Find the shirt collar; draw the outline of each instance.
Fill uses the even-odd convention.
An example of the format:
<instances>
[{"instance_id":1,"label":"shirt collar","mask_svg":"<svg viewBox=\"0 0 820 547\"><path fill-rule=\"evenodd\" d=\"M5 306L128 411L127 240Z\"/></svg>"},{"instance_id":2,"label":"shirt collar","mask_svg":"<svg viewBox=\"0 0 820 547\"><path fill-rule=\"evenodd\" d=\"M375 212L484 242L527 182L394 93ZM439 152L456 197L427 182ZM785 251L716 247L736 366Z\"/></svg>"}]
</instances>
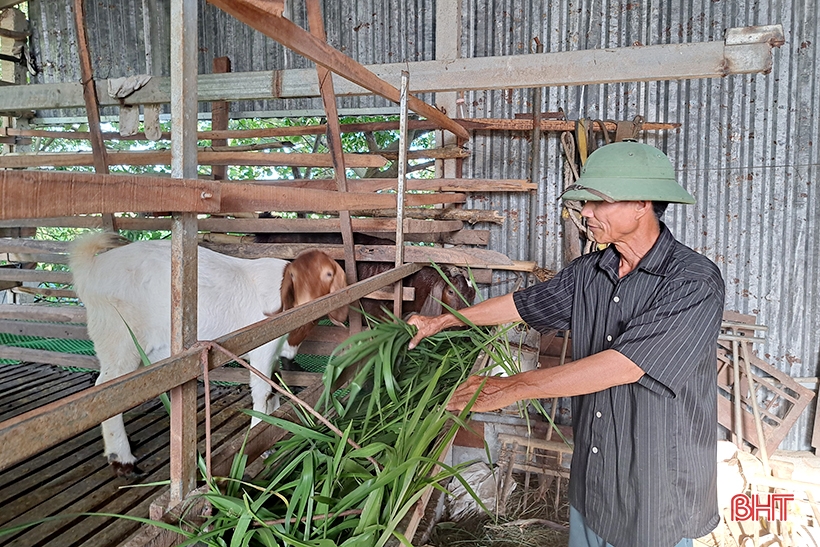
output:
<instances>
[{"instance_id":1,"label":"shirt collar","mask_svg":"<svg viewBox=\"0 0 820 547\"><path fill-rule=\"evenodd\" d=\"M641 260L637 269L643 270L649 273L657 275L665 275L667 271L669 260L675 243L675 239L664 223L660 221L660 233L658 239L650 250ZM617 280L620 262L620 255L613 245L609 245L601 254L598 265L612 280Z\"/></svg>"}]
</instances>

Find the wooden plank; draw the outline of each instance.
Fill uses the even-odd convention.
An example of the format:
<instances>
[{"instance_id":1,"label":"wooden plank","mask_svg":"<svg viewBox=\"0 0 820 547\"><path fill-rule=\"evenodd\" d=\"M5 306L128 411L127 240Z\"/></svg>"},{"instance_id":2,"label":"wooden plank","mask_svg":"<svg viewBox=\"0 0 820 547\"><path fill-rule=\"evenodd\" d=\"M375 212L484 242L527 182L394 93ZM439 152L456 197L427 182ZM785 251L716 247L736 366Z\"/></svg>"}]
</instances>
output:
<instances>
[{"instance_id":1,"label":"wooden plank","mask_svg":"<svg viewBox=\"0 0 820 547\"><path fill-rule=\"evenodd\" d=\"M79 340L88 340L88 334L85 326L81 325L42 323L27 321L0 319L0 332L9 334L50 338L63 338Z\"/></svg>"},{"instance_id":2,"label":"wooden plank","mask_svg":"<svg viewBox=\"0 0 820 547\"><path fill-rule=\"evenodd\" d=\"M64 298L76 298L77 296L75 291L66 289L57 289L38 287L21 287L12 288L12 292L20 294L28 294L38 296L42 296Z\"/></svg>"},{"instance_id":3,"label":"wooden plank","mask_svg":"<svg viewBox=\"0 0 820 547\"><path fill-rule=\"evenodd\" d=\"M36 321L44 321L78 323L85 323L86 319L86 312L84 307L76 306L61 306L38 304L0 304L0 319L18 319Z\"/></svg>"},{"instance_id":4,"label":"wooden plank","mask_svg":"<svg viewBox=\"0 0 820 547\"><path fill-rule=\"evenodd\" d=\"M230 367L220 367L209 373L210 382L220 381L225 382L230 382L245 385L249 383L250 372L244 368ZM323 374L300 371L286 371L282 370L277 373L281 377L284 384L290 387L302 387L309 386L317 382L321 383Z\"/></svg>"},{"instance_id":5,"label":"wooden plank","mask_svg":"<svg viewBox=\"0 0 820 547\"><path fill-rule=\"evenodd\" d=\"M199 131L197 140L268 138L325 134L327 128L325 124L250 129ZM533 118L517 118L513 120L501 118L458 118L453 120L473 131L518 131L527 132L533 129ZM56 131L36 129L6 128L4 133L9 136L26 137L59 138L73 140L90 140L90 133L82 131ZM385 131L398 131L398 121L382 122L345 123L340 125L342 133ZM542 119L540 128L545 132L574 131L576 120L564 120ZM680 123L670 123L645 121L641 125L641 131L660 131L680 128ZM438 128L435 123L425 120L408 120L409 130L430 130ZM103 133L104 140L146 140L144 133L125 137L113 132ZM610 133L616 130L616 121L605 121L604 126ZM600 123L596 121L592 126L595 131L601 131ZM28 89L50 84L35 84L26 86ZM162 138L166 140L170 138L170 133L163 133ZM452 179L429 179L432 180L471 180L456 178ZM200 80L205 77L213 75L200 75ZM408 179L412 181L425 179Z\"/></svg>"},{"instance_id":6,"label":"wooden plank","mask_svg":"<svg viewBox=\"0 0 820 547\"><path fill-rule=\"evenodd\" d=\"M55 474L47 484L48 490L39 490L38 498L46 498L48 503L36 505L32 500L22 498L15 506L15 512L20 513L15 521L24 521L56 513L68 513L97 511L120 514L142 510L141 516L147 516L148 505L161 492L161 487L132 488L120 490L119 486L125 483L122 479L114 478L106 462L98 456L86 461L80 474L71 468L64 478ZM164 412L156 412L143 421L142 427L132 433L133 442L140 447L140 465L148 474L143 481L150 483L167 479L169 471L168 456L168 420ZM45 523L27 531L26 540L31 542L59 538L61 546L77 533L94 535L104 521L98 518L86 522L61 520ZM230 415L220 412L215 418L219 425L231 422L238 413L230 410ZM200 396L197 405L199 426L204 422L203 408L205 400ZM136 527L132 522L126 530L125 535L132 533ZM116 519L114 529L125 526ZM236 434L235 425L227 432ZM247 428L247 418L240 417ZM225 437L220 432L217 437ZM95 543L102 546L108 543ZM21 509L27 510L20 514Z\"/></svg>"},{"instance_id":7,"label":"wooden plank","mask_svg":"<svg viewBox=\"0 0 820 547\"><path fill-rule=\"evenodd\" d=\"M270 9L270 5L263 0L208 0L214 5L255 29L301 55L345 78L385 98L397 103L400 99L399 90L376 76L361 64L340 52L283 17L275 15ZM416 113L433 121L443 128L466 140L470 138L469 133L440 111L411 95L408 99L408 106Z\"/></svg>"},{"instance_id":8,"label":"wooden plank","mask_svg":"<svg viewBox=\"0 0 820 547\"><path fill-rule=\"evenodd\" d=\"M69 214L103 213L169 210L202 213L219 211L220 195L220 183L187 179L172 179L131 175L109 175L68 172L3 170L0 174L0 219L19 219L45 217Z\"/></svg>"},{"instance_id":9,"label":"wooden plank","mask_svg":"<svg viewBox=\"0 0 820 547\"><path fill-rule=\"evenodd\" d=\"M92 356L70 354L59 352L7 346L0 346L0 359L11 359L26 362L57 365L95 370L99 370L99 364L97 358Z\"/></svg>"},{"instance_id":10,"label":"wooden plank","mask_svg":"<svg viewBox=\"0 0 820 547\"><path fill-rule=\"evenodd\" d=\"M427 264L431 262L476 267L487 267L487 265L503 269L517 269L517 267L526 267L523 263L519 265L501 253L483 249L466 249L412 246L405 246L405 262ZM293 256L309 248L320 248L334 259L341 259L343 252L341 245L289 244L242 244L238 245L214 244L204 244L204 246L223 253L244 258L257 258L269 254L272 247L276 249L275 255L283 258ZM393 262L395 251L392 245L382 245L374 246L356 245L356 261Z\"/></svg>"},{"instance_id":11,"label":"wooden plank","mask_svg":"<svg viewBox=\"0 0 820 547\"><path fill-rule=\"evenodd\" d=\"M65 271L32 270L16 269L0 269L0 280L8 280L28 282L43 282L69 284L73 282L71 272Z\"/></svg>"},{"instance_id":12,"label":"wooden plank","mask_svg":"<svg viewBox=\"0 0 820 547\"><path fill-rule=\"evenodd\" d=\"M250 211L314 211L318 204L329 204L334 210L341 211L353 209L358 203L379 203L373 208L388 208L395 207L395 195L387 194L359 194L299 188L290 188L256 184L227 183L222 186L221 193L221 212Z\"/></svg>"},{"instance_id":13,"label":"wooden plank","mask_svg":"<svg viewBox=\"0 0 820 547\"><path fill-rule=\"evenodd\" d=\"M234 152L212 151L202 151L197 154L197 162L201 165L291 166L332 167L331 155L319 153L315 154L279 152L242 151ZM9 154L0 156L0 168L14 169L44 167L89 166L95 165L93 153L78 152L73 153L23 154ZM172 165L172 155L170 151L109 151L108 158L110 163L118 165L146 166L153 165ZM349 154L345 156L347 167L356 168L383 167L387 164L387 160L381 156L368 154Z\"/></svg>"},{"instance_id":14,"label":"wooden plank","mask_svg":"<svg viewBox=\"0 0 820 547\"><path fill-rule=\"evenodd\" d=\"M93 72L86 33L84 4L83 0L74 0L74 15L81 75L81 81L83 88L84 104L87 116L93 154L93 165L97 173L108 174L108 164L106 147L101 134L99 107L94 81Z\"/></svg>"},{"instance_id":15,"label":"wooden plank","mask_svg":"<svg viewBox=\"0 0 820 547\"><path fill-rule=\"evenodd\" d=\"M229 219L210 218L200 221L200 229L218 232L271 233L282 232L293 232L314 233L323 232L338 233L340 229L340 223L339 218L321 219ZM404 233L454 232L461 229L463 225L462 221L454 220L428 221L424 220L406 219L404 223ZM391 232L395 233L396 223L394 219L355 218L351 219L354 232ZM338 196L354 196L357 194L343 194L333 193Z\"/></svg>"},{"instance_id":16,"label":"wooden plank","mask_svg":"<svg viewBox=\"0 0 820 547\"><path fill-rule=\"evenodd\" d=\"M521 192L536 189L536 185L525 179L443 179L439 178L429 179L421 179L407 178L406 183L406 190L422 190L444 192ZM366 178L364 179L348 179L348 189L353 192L374 192L379 190L396 189L397 181L392 178ZM290 179L273 182L255 181L262 184L269 184L280 186L305 187L319 189L333 189L333 183L331 179Z\"/></svg>"}]
</instances>

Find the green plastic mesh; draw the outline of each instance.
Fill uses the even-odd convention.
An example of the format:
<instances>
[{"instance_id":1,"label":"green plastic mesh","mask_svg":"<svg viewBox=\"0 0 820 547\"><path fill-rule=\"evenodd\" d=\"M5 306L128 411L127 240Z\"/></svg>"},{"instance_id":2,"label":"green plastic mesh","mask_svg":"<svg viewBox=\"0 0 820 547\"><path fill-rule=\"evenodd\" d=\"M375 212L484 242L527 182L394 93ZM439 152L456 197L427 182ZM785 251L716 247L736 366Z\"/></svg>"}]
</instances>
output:
<instances>
[{"instance_id":1,"label":"green plastic mesh","mask_svg":"<svg viewBox=\"0 0 820 547\"><path fill-rule=\"evenodd\" d=\"M95 355L93 342L89 340L57 339L0 333L0 345L34 349L91 356ZM298 354L293 361L306 372L320 373L324 371L328 362L328 356ZM19 360L0 359L0 364L19 364ZM234 363L229 363L229 366L240 366ZM63 367L74 371L74 367ZM85 369L75 369L84 373ZM331 324L328 320L326 324Z\"/></svg>"}]
</instances>

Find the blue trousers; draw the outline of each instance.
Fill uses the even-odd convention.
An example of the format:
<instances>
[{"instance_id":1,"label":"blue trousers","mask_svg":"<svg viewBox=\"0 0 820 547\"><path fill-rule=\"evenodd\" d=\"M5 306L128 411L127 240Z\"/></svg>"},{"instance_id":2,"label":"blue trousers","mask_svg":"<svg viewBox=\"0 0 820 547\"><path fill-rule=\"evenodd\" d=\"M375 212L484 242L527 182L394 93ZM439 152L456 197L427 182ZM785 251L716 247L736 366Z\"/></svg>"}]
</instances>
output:
<instances>
[{"instance_id":1,"label":"blue trousers","mask_svg":"<svg viewBox=\"0 0 820 547\"><path fill-rule=\"evenodd\" d=\"M600 537L586 525L584 517L574 507L570 506L570 526L569 547L614 547ZM675 547L693 547L693 540L688 538L683 538Z\"/></svg>"}]
</instances>

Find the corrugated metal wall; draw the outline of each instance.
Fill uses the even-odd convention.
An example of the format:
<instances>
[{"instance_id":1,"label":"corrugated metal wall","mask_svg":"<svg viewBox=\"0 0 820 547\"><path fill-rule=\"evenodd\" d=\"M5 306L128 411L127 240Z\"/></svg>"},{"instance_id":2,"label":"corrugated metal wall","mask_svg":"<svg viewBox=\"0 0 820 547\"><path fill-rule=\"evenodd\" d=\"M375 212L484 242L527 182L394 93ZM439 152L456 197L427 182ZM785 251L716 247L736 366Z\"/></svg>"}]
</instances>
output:
<instances>
[{"instance_id":1,"label":"corrugated metal wall","mask_svg":"<svg viewBox=\"0 0 820 547\"><path fill-rule=\"evenodd\" d=\"M818 61L820 8L815 0L746 2L739 0L708 0L651 2L572 0L461 0L462 16L461 47L464 58L529 53L537 36L547 52L611 47L722 40L725 28L782 23L787 43L775 51L773 73L766 75L731 76L721 79L544 89L541 109L547 111L563 110L569 118L630 119L639 114L649 121L680 123L680 129L644 134L646 142L664 149L677 166L681 182L698 198L698 205L671 207L665 218L673 232L685 243L713 259L721 268L727 284L727 309L756 314L761 324L769 325L768 341L758 351L770 362L795 377L816 377L820 350L820 326L818 208L815 185L820 159ZM329 42L364 64L435 59L435 3L431 0L355 0L325 3ZM95 68L99 77L143 73L167 74L168 30L156 24L156 13L168 12L169 0L100 1L87 3ZM492 228L491 247L519 260L535 259L543 267L558 269L561 265L558 193L563 184L561 151L557 134L544 135L540 187L536 196L538 233L529 233L530 195L490 193L474 197L470 206L502 210L509 218L504 226ZM310 66L304 60L203 2L201 9L201 72L210 73L212 57L229 55L236 71ZM31 18L44 32L38 36L38 57L45 70L40 81L78 81L74 49L65 46L74 40L70 1L31 1ZM479 178L530 178L532 145L528 134L478 133L469 145L474 154L465 164L465 175ZM467 116L508 118L532 111L532 89L465 93ZM789 449L808 449L814 416L812 404L781 447ZM321 108L315 99L231 105L241 111ZM391 106L378 98L346 98L342 106L373 108ZM287 0L297 23L304 24L303 3ZM493 287L493 295L512 289L512 282ZM537 257L529 256L530 238L537 238ZM152 67L146 67L146 41L152 50Z\"/></svg>"},{"instance_id":2,"label":"corrugated metal wall","mask_svg":"<svg viewBox=\"0 0 820 547\"><path fill-rule=\"evenodd\" d=\"M726 28L780 23L784 28L787 43L775 51L772 74L735 76L719 79L545 89L543 111L565 110L569 118L630 119L639 114L649 121L681 123L679 130L645 134L645 141L666 151L677 168L681 182L699 200L695 206L673 206L665 220L680 240L714 260L721 267L727 286L726 308L758 316L758 322L769 326L766 344L756 349L766 360L794 377L816 377L820 347L820 302L818 278L820 271L820 210L816 185L820 155L818 60L820 37L818 4L812 1L747 3L738 1L652 2L524 2L512 0L463 0L463 56L526 54L535 36L544 43L545 51L557 51L722 40ZM560 268L560 220L555 202L562 183L560 151L556 134L545 137L537 235L528 233L529 196L508 195L475 200L476 205L503 209L512 221L492 231L492 246L517 259L536 259L543 267ZM530 172L529 135L509 140L504 134L479 135L475 138L469 174L475 177L527 177ZM469 93L470 116L507 117L532 110L530 90ZM780 447L787 449L809 449L814 416L812 404ZM538 257L529 257L529 237L538 237Z\"/></svg>"}]
</instances>

